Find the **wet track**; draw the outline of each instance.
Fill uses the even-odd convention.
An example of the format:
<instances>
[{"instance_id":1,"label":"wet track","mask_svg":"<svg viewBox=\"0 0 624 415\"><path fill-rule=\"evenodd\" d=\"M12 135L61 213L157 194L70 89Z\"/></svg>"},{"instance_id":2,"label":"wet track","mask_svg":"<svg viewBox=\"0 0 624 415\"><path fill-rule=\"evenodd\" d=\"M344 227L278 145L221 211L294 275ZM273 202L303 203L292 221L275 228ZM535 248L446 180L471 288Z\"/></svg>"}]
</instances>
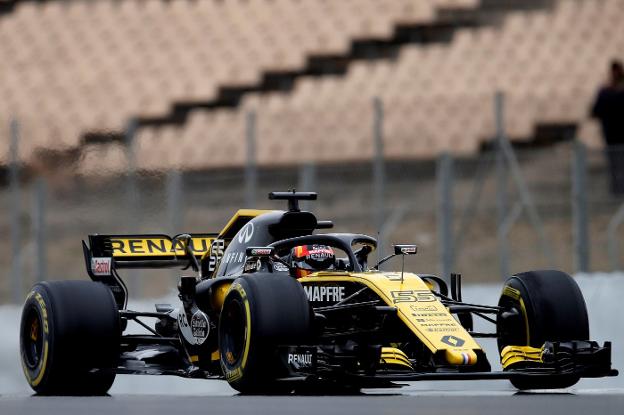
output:
<instances>
[{"instance_id":1,"label":"wet track","mask_svg":"<svg viewBox=\"0 0 624 415\"><path fill-rule=\"evenodd\" d=\"M303 415L356 414L360 415L373 414L470 414L487 415L510 414L598 414L602 415L621 414L624 408L624 390L590 390L525 393L515 393L511 391L456 391L412 390L408 387L400 390L386 390L355 396L218 396L214 395L192 396L137 395L113 394L107 397L89 398L66 398L11 395L0 397L0 413L4 415L44 413L54 415L144 414L148 415L167 414L294 414Z\"/></svg>"}]
</instances>

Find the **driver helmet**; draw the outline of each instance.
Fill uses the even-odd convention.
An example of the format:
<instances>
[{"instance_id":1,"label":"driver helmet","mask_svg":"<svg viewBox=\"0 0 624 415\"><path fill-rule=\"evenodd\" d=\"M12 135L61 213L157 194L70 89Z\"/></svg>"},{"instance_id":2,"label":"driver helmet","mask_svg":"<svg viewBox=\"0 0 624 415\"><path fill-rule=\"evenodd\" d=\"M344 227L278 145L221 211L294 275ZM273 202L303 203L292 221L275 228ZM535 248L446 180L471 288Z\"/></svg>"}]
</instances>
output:
<instances>
[{"instance_id":1,"label":"driver helmet","mask_svg":"<svg viewBox=\"0 0 624 415\"><path fill-rule=\"evenodd\" d=\"M315 272L334 268L335 260L335 254L332 248L328 246L315 244L313 245L304 245L294 247L291 251L291 266L294 272L296 278L301 278Z\"/></svg>"}]
</instances>

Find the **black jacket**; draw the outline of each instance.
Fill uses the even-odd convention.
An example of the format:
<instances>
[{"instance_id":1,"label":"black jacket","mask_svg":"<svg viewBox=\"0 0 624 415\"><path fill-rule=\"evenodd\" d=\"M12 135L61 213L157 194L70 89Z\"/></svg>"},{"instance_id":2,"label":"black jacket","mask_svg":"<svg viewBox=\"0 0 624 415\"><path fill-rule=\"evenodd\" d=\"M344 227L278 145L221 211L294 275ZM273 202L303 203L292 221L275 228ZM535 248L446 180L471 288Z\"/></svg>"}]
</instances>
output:
<instances>
[{"instance_id":1,"label":"black jacket","mask_svg":"<svg viewBox=\"0 0 624 415\"><path fill-rule=\"evenodd\" d=\"M624 88L607 87L600 89L595 102L592 108L591 115L599 120L601 123L604 138L607 145L619 145L624 144Z\"/></svg>"}]
</instances>

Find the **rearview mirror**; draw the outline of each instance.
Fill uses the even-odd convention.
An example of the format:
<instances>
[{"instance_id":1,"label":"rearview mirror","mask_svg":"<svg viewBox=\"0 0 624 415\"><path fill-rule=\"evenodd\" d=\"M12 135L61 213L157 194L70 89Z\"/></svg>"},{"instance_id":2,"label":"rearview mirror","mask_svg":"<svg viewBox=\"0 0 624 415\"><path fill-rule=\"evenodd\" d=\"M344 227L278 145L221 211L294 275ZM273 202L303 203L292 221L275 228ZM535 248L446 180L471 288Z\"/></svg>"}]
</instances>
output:
<instances>
[{"instance_id":1,"label":"rearview mirror","mask_svg":"<svg viewBox=\"0 0 624 415\"><path fill-rule=\"evenodd\" d=\"M413 255L417 254L417 246L415 245L411 245L403 244L401 245L394 245L394 254L397 255Z\"/></svg>"}]
</instances>

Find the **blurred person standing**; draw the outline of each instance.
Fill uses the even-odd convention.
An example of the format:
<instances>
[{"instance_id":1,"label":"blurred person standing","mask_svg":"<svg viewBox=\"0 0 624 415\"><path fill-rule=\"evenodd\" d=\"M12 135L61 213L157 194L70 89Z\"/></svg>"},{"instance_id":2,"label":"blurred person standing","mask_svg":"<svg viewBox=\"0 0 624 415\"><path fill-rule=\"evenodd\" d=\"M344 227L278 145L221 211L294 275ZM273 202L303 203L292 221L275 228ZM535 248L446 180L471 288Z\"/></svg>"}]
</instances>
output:
<instances>
[{"instance_id":1,"label":"blurred person standing","mask_svg":"<svg viewBox=\"0 0 624 415\"><path fill-rule=\"evenodd\" d=\"M603 136L606 146L607 158L609 166L611 183L611 190L613 194L624 195L624 67L621 61L615 60L610 64L609 82L598 91L596 99L591 111L591 115L599 120L601 125Z\"/></svg>"}]
</instances>

